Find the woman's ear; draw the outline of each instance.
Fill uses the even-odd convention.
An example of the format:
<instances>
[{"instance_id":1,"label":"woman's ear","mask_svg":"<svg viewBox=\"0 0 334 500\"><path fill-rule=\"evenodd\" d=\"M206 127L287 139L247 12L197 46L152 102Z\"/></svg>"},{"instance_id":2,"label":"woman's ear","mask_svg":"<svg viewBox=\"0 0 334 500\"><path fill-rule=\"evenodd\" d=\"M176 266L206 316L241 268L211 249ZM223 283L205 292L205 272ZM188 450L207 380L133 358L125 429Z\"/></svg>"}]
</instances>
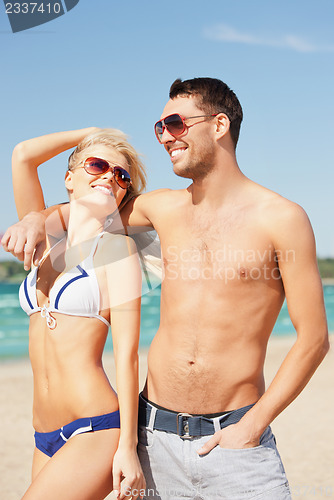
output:
<instances>
[{"instance_id":1,"label":"woman's ear","mask_svg":"<svg viewBox=\"0 0 334 500\"><path fill-rule=\"evenodd\" d=\"M68 170L67 171L65 175L65 186L68 191L72 191L73 189L73 175L72 171Z\"/></svg>"},{"instance_id":2,"label":"woman's ear","mask_svg":"<svg viewBox=\"0 0 334 500\"><path fill-rule=\"evenodd\" d=\"M222 113L219 113L216 118L217 118L216 125L216 132L218 135L218 139L219 139L226 135L230 128L230 121L226 114Z\"/></svg>"}]
</instances>

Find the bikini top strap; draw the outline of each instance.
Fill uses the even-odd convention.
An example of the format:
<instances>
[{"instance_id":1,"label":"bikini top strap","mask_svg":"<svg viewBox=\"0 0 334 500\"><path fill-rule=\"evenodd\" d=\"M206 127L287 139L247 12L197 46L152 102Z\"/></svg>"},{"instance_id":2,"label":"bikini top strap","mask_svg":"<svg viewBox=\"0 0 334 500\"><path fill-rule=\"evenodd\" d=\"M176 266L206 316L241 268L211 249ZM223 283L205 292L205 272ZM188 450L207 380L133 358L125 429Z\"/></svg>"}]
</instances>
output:
<instances>
[{"instance_id":1,"label":"bikini top strap","mask_svg":"<svg viewBox=\"0 0 334 500\"><path fill-rule=\"evenodd\" d=\"M92 266L93 262L93 258L97 248L99 241L101 238L106 232L107 231L103 231L97 235L94 240L92 245L91 250L86 260L90 262Z\"/></svg>"},{"instance_id":2,"label":"bikini top strap","mask_svg":"<svg viewBox=\"0 0 334 500\"><path fill-rule=\"evenodd\" d=\"M47 251L42 257L39 262L37 266L35 266L37 270L39 268L40 264L46 260L46 259L50 254L52 250L58 246L65 238L65 237L55 243L52 247L51 245L50 247Z\"/></svg>"}]
</instances>

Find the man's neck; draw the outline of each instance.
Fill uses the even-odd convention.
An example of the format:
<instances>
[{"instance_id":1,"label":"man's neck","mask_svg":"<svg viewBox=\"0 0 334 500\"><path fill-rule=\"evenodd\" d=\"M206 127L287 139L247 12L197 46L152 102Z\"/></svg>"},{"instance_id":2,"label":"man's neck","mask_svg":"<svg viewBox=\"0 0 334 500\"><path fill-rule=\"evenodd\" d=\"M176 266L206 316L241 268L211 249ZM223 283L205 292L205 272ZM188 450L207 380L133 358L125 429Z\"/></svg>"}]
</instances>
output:
<instances>
[{"instance_id":1,"label":"man's neck","mask_svg":"<svg viewBox=\"0 0 334 500\"><path fill-rule=\"evenodd\" d=\"M200 205L213 208L217 208L225 204L234 199L236 193L240 192L240 188L248 181L247 177L241 172L237 163L235 157L229 156L217 162L215 167L207 176L202 179L194 179L192 184L188 189L192 197L192 201L193 205Z\"/></svg>"}]
</instances>

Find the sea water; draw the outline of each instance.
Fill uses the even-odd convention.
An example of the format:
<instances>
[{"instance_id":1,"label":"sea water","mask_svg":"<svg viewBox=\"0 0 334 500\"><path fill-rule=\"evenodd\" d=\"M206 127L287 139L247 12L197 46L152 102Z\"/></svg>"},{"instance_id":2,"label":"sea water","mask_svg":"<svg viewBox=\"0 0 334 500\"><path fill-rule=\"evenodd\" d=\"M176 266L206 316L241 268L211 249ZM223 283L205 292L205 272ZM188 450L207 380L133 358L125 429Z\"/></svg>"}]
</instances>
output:
<instances>
[{"instance_id":1,"label":"sea water","mask_svg":"<svg viewBox=\"0 0 334 500\"><path fill-rule=\"evenodd\" d=\"M11 283L0 283L0 359L24 357L28 355L28 336L29 318L22 310L19 305L18 294L19 285ZM140 346L145 347L149 346L159 326L160 316L160 285L154 288L142 297ZM276 323L273 332L273 336L292 335L296 334L288 313L285 301ZM334 286L324 286L324 292L329 331L334 332ZM111 337L109 334L106 346L107 351L112 349Z\"/></svg>"}]
</instances>

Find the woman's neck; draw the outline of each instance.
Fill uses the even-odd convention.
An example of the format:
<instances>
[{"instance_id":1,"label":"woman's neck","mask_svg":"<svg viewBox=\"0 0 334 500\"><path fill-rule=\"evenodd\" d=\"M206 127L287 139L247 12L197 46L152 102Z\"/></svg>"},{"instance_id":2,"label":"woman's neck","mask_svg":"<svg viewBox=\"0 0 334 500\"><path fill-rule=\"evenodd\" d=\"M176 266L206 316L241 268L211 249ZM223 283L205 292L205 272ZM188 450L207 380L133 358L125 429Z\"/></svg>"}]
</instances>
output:
<instances>
[{"instance_id":1,"label":"woman's neck","mask_svg":"<svg viewBox=\"0 0 334 500\"><path fill-rule=\"evenodd\" d=\"M118 210L106 216L101 217L96 213L94 214L90 208L82 206L83 205L72 201L70 204L70 208L67 235L67 246L73 246L81 243L95 237L103 231L106 230L119 219L121 222L121 219Z\"/></svg>"},{"instance_id":2,"label":"woman's neck","mask_svg":"<svg viewBox=\"0 0 334 500\"><path fill-rule=\"evenodd\" d=\"M68 246L76 245L94 237L102 231L103 231L104 225L106 219L104 216L102 219L93 214L90 209L75 201L71 201L70 205L70 209L67 234Z\"/></svg>"}]
</instances>

